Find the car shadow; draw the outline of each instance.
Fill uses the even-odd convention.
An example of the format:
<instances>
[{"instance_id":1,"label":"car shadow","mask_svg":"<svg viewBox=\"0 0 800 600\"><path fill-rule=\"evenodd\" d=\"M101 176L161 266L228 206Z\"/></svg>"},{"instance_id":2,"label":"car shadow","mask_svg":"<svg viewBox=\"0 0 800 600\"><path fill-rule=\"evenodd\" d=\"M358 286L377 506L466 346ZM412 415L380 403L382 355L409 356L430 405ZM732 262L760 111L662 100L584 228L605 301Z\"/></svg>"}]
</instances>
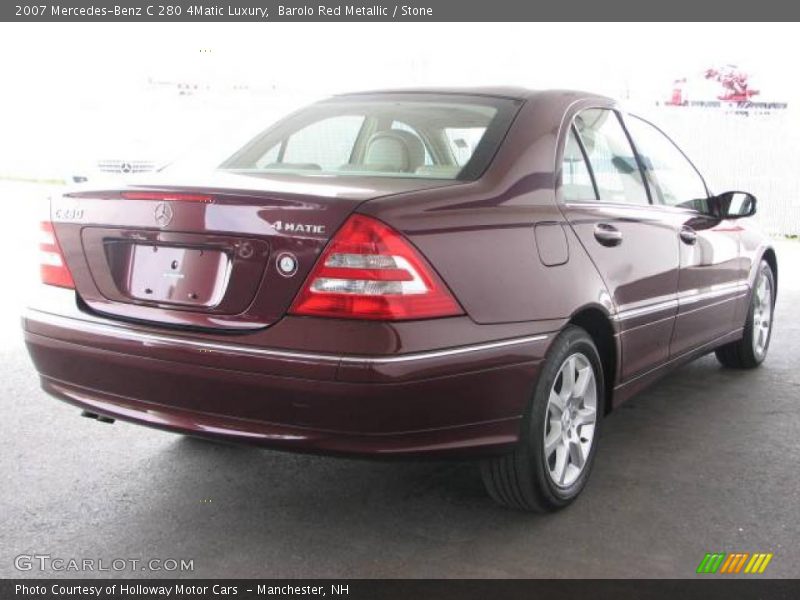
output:
<instances>
[{"instance_id":1,"label":"car shadow","mask_svg":"<svg viewBox=\"0 0 800 600\"><path fill-rule=\"evenodd\" d=\"M127 516L147 536L167 536L181 542L168 544L197 559L199 577L222 573L232 577L261 576L292 577L312 572L317 576L358 576L367 577L440 576L436 567L446 563L449 577L524 577L559 573L568 547L581 551L582 576L607 576L607 562L593 558L589 548L601 556L604 548L613 544L620 565L638 560L640 547L686 543L698 525L670 507L689 506L699 514L717 509L720 495L741 486L741 472L724 467L752 453L740 441L770 437L759 428L775 428L775 422L753 418L754 402L776 374L791 366L780 355L761 369L745 372L720 368L712 354L680 368L617 409L605 420L593 476L581 497L567 509L547 516L499 508L485 493L476 463L420 460L384 461L295 454L186 437L167 438L148 461L148 473L137 475L136 486L158 491L145 508ZM655 572L669 573L694 559L665 550L654 559ZM627 528L623 538L590 533L587 523L597 532ZM513 552L525 547L526 561L514 561ZM565 544L570 539L562 553L547 549ZM648 524L632 529L624 523ZM664 532L654 541L652 531Z\"/></svg>"},{"instance_id":2,"label":"car shadow","mask_svg":"<svg viewBox=\"0 0 800 600\"><path fill-rule=\"evenodd\" d=\"M209 506L237 505L237 510L253 509L254 515L238 514L256 527L268 508L280 509L283 519L295 519L299 527L324 517L326 523L349 519L356 509L362 519L378 519L387 514L408 516L404 530L417 528L421 535L428 535L431 530L425 519L446 519L455 524L462 513L470 522L477 512L489 518L494 527L499 523L535 522L541 516L498 507L484 491L477 463L472 461L377 460L296 454L181 435L168 447L159 460L182 465L178 478L171 481L172 489L198 501L197 510L208 510ZM643 448L649 453L678 442L686 443L683 435L675 436L675 431L687 430L684 421L710 419L720 403L741 387L742 374L719 367L711 356L681 368L623 405L605 418L597 469L619 475L616 466L639 456ZM586 491L587 502L593 502L591 482ZM716 398L708 398L706 392L713 388ZM579 509L583 502L579 501L573 507ZM595 473L594 480L604 477Z\"/></svg>"}]
</instances>

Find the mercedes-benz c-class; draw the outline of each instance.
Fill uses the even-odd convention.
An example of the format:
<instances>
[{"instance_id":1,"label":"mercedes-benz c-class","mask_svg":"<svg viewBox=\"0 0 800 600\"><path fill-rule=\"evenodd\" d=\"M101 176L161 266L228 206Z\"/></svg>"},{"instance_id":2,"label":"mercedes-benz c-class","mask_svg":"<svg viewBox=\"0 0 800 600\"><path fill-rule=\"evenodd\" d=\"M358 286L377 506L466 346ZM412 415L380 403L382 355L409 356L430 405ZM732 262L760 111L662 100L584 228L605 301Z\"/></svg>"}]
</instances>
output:
<instances>
[{"instance_id":1,"label":"mercedes-benz c-class","mask_svg":"<svg viewBox=\"0 0 800 600\"><path fill-rule=\"evenodd\" d=\"M41 223L41 287L23 319L27 345L46 391L104 422L118 419L172 431L287 450L370 456L445 456L478 459L490 496L507 506L547 511L568 505L585 486L595 456L603 416L672 368L713 351L726 368L756 368L768 353L778 278L776 253L752 221L757 199L745 192L713 193L689 159L661 130L602 96L581 92L477 89L370 92L337 96L298 111L258 135L213 168L173 174L169 168L127 185L79 187L52 198L49 218Z\"/></svg>"}]
</instances>

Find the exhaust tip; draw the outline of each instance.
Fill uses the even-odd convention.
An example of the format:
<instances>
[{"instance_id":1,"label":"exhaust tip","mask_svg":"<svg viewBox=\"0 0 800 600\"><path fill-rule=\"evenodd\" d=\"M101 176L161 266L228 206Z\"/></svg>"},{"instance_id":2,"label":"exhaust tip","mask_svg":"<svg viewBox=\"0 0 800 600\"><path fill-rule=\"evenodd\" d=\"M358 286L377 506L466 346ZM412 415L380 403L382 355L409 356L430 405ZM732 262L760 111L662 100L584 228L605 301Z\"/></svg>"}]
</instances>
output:
<instances>
[{"instance_id":1,"label":"exhaust tip","mask_svg":"<svg viewBox=\"0 0 800 600\"><path fill-rule=\"evenodd\" d=\"M94 413L89 411L84 410L80 413L82 417L93 419L103 423L113 424L116 419Z\"/></svg>"}]
</instances>

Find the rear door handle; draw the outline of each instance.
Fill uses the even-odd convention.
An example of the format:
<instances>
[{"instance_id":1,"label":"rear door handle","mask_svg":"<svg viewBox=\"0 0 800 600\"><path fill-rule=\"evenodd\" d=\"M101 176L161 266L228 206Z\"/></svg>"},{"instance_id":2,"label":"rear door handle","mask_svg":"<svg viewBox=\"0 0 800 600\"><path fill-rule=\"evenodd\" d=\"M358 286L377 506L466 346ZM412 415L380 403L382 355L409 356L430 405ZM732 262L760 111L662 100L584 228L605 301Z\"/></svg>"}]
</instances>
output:
<instances>
[{"instance_id":1,"label":"rear door handle","mask_svg":"<svg viewBox=\"0 0 800 600\"><path fill-rule=\"evenodd\" d=\"M604 246L611 247L620 245L622 241L622 233L617 228L612 225L604 223L598 223L594 229L594 236L599 243Z\"/></svg>"},{"instance_id":2,"label":"rear door handle","mask_svg":"<svg viewBox=\"0 0 800 600\"><path fill-rule=\"evenodd\" d=\"M681 228L679 235L681 240L685 243L689 245L695 245L697 238L697 234L691 227L685 226Z\"/></svg>"}]
</instances>

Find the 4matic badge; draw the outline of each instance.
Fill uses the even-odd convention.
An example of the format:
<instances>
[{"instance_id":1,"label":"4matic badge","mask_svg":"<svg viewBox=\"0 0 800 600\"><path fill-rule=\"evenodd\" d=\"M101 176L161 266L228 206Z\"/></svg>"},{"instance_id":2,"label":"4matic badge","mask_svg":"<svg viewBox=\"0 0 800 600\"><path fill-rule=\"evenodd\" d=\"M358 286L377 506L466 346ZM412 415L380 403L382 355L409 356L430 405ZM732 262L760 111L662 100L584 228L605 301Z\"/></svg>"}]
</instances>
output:
<instances>
[{"instance_id":1,"label":"4matic badge","mask_svg":"<svg viewBox=\"0 0 800 600\"><path fill-rule=\"evenodd\" d=\"M301 233L324 234L326 229L325 225L308 224L284 222L279 220L268 224L272 226L276 231L290 233Z\"/></svg>"}]
</instances>

